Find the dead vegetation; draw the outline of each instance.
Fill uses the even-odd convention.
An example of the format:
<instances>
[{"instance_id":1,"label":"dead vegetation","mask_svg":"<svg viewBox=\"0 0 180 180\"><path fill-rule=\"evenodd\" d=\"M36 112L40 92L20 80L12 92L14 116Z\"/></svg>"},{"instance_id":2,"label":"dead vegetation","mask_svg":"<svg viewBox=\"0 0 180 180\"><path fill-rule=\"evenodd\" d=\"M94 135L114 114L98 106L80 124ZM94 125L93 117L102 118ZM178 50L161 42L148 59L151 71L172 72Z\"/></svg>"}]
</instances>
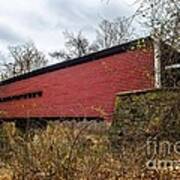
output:
<instances>
[{"instance_id":1,"label":"dead vegetation","mask_svg":"<svg viewBox=\"0 0 180 180\"><path fill-rule=\"evenodd\" d=\"M56 123L54 122L49 124L46 130L36 130L33 132L28 132L24 134L14 127L14 124L5 124L1 130L1 148L0 161L1 159L0 170L0 179L7 180L11 179L24 180L59 180L63 179L72 180L80 179L85 180L99 180L110 179L114 180L119 179L159 179L160 175L165 176L168 178L172 176L172 174L150 171L152 172L147 172L145 168L142 168L142 159L144 156L139 153L143 152L142 145L139 149L138 146L123 152L114 152L111 148L108 136L108 131L106 125L102 123L99 124L90 122L80 123L73 122L71 123Z\"/></svg>"}]
</instances>

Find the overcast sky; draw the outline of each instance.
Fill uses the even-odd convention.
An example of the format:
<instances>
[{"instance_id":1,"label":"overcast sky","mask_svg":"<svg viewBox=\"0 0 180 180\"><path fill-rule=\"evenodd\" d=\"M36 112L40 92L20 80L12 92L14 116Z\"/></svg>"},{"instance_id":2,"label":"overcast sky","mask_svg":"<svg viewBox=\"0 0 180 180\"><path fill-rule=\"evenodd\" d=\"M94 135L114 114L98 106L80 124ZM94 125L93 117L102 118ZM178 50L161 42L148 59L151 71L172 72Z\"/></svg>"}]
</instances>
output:
<instances>
[{"instance_id":1,"label":"overcast sky","mask_svg":"<svg viewBox=\"0 0 180 180\"><path fill-rule=\"evenodd\" d=\"M91 39L93 39L94 35L93 33L95 28L102 18L112 19L118 16L129 16L135 12L137 6L132 3L136 0L111 0L108 4L106 0L40 0L0 0L0 51L9 45L15 44L30 40L34 41L38 48L46 52L48 52L62 48L64 42L62 32L67 29L71 31L77 31L80 29Z\"/></svg>"}]
</instances>

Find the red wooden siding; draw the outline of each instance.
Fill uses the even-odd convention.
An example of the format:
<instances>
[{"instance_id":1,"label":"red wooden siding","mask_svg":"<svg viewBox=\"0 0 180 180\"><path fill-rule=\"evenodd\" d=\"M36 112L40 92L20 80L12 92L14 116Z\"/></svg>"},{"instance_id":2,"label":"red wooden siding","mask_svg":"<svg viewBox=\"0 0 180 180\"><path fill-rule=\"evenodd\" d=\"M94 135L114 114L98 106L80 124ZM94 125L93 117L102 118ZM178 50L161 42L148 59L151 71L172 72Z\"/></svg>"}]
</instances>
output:
<instances>
[{"instance_id":1,"label":"red wooden siding","mask_svg":"<svg viewBox=\"0 0 180 180\"><path fill-rule=\"evenodd\" d=\"M6 97L30 92L41 91L43 92L42 97L9 101L9 102L0 103L0 116L3 118L50 117L95 117L100 116L111 117L113 111L115 95L119 92L145 89L153 87L153 52L144 52L140 50L133 51L121 53L93 61L58 70L33 77L12 83L0 87L0 97Z\"/></svg>"}]
</instances>

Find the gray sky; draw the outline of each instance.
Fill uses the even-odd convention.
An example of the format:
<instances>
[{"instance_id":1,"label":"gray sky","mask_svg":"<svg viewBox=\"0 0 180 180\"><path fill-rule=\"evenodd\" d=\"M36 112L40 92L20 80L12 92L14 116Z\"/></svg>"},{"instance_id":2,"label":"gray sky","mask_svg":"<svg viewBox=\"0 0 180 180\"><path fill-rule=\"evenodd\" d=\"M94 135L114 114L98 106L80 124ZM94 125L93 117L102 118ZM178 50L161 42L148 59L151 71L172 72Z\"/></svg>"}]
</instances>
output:
<instances>
[{"instance_id":1,"label":"gray sky","mask_svg":"<svg viewBox=\"0 0 180 180\"><path fill-rule=\"evenodd\" d=\"M129 16L134 13L137 7L137 4L133 5L135 0L111 0L108 4L106 0L41 0L0 0L0 51L5 49L9 45L15 44L30 40L34 41L38 48L46 52L62 48L64 42L62 32L67 29L71 31L78 31L80 28L91 40L95 37L93 33L95 28L102 18L112 19L118 16Z\"/></svg>"}]
</instances>

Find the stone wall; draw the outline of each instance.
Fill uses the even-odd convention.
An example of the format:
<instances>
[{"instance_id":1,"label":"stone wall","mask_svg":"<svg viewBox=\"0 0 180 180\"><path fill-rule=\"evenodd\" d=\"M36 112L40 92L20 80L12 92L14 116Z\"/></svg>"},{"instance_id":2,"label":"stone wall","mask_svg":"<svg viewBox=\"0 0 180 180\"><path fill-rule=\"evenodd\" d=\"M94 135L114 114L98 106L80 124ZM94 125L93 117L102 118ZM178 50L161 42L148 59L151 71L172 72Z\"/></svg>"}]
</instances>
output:
<instances>
[{"instance_id":1,"label":"stone wall","mask_svg":"<svg viewBox=\"0 0 180 180\"><path fill-rule=\"evenodd\" d=\"M131 167L139 167L139 170L146 174L145 172L151 170L155 170L154 172L160 171L168 168L169 163L171 163L169 167L173 171L175 168L175 162L179 162L180 156L180 93L180 89L158 89L154 90L151 90L135 92L123 93L117 95L115 106L116 108L112 124L110 130L109 136L113 149L121 157L121 161L129 172ZM164 162L161 164L162 160ZM180 165L178 168L180 169ZM172 175L173 173L169 174Z\"/></svg>"}]
</instances>

